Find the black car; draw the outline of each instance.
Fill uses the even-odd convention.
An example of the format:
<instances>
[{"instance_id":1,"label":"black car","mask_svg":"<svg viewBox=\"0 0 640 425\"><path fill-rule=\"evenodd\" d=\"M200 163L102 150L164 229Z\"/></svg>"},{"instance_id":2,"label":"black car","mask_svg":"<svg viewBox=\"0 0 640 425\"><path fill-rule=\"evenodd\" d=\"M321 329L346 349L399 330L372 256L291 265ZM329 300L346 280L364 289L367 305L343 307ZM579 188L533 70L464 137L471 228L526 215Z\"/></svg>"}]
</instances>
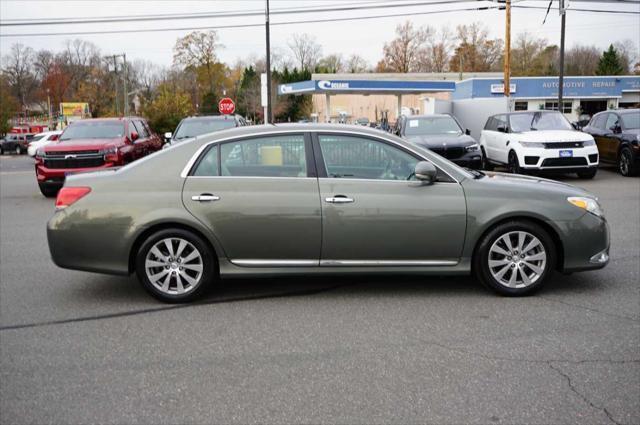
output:
<instances>
[{"instance_id":1,"label":"black car","mask_svg":"<svg viewBox=\"0 0 640 425\"><path fill-rule=\"evenodd\" d=\"M482 155L479 144L470 135L469 130L463 130L458 121L452 116L448 114L434 114L432 115L423 115L401 116L396 123L395 133L410 142L422 147L427 148L461 166L472 168L482 168Z\"/></svg>"},{"instance_id":2,"label":"black car","mask_svg":"<svg viewBox=\"0 0 640 425\"><path fill-rule=\"evenodd\" d=\"M193 116L185 118L178 124L175 133L165 133L165 137L167 145L198 136L211 133L230 128L246 126L248 125L247 121L240 115L212 115L210 116Z\"/></svg>"},{"instance_id":3,"label":"black car","mask_svg":"<svg viewBox=\"0 0 640 425\"><path fill-rule=\"evenodd\" d=\"M16 133L8 133L3 140L0 141L0 154L13 153L22 154L27 152L28 144L33 138L34 134Z\"/></svg>"},{"instance_id":4,"label":"black car","mask_svg":"<svg viewBox=\"0 0 640 425\"><path fill-rule=\"evenodd\" d=\"M600 162L615 164L622 176L632 176L640 174L640 109L623 109L606 111L595 114L583 131L593 136L597 144L600 156Z\"/></svg>"}]
</instances>

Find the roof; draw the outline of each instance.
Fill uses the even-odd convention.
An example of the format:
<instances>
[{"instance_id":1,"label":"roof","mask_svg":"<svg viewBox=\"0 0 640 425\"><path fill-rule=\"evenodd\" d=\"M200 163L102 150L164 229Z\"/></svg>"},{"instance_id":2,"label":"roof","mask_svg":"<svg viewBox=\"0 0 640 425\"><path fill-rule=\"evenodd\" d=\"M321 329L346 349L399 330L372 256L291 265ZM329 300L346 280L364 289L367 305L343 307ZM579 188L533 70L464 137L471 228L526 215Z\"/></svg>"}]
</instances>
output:
<instances>
[{"instance_id":1,"label":"roof","mask_svg":"<svg viewBox=\"0 0 640 425\"><path fill-rule=\"evenodd\" d=\"M329 94L417 94L431 92L453 92L455 89L455 82L447 80L417 80L395 79L333 79L329 80L325 79L311 80L278 85L278 95L326 93Z\"/></svg>"}]
</instances>

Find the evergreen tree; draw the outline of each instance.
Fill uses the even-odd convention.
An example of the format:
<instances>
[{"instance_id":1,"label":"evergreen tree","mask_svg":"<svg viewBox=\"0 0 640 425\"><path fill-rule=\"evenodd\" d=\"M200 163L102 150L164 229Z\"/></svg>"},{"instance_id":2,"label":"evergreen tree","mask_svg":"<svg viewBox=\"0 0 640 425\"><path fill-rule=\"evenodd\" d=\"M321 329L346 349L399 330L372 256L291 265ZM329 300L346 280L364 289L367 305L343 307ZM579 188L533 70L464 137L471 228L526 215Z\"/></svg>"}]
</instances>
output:
<instances>
[{"instance_id":1,"label":"evergreen tree","mask_svg":"<svg viewBox=\"0 0 640 425\"><path fill-rule=\"evenodd\" d=\"M604 52L599 60L598 65L596 71L596 75L620 75L625 72L623 64L620 56L616 50L613 45L610 45L608 50Z\"/></svg>"}]
</instances>

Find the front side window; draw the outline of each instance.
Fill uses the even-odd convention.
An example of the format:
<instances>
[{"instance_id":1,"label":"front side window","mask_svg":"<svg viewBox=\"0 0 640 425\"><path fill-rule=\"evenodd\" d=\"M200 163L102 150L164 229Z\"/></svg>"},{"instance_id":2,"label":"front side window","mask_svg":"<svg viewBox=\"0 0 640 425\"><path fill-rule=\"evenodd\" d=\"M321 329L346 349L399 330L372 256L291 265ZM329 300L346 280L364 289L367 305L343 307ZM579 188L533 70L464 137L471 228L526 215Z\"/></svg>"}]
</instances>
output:
<instances>
[{"instance_id":1,"label":"front side window","mask_svg":"<svg viewBox=\"0 0 640 425\"><path fill-rule=\"evenodd\" d=\"M498 132L498 128L502 128L507 129L508 127L507 119L506 115L498 115L494 117L494 130Z\"/></svg>"},{"instance_id":2,"label":"front side window","mask_svg":"<svg viewBox=\"0 0 640 425\"><path fill-rule=\"evenodd\" d=\"M388 144L364 137L335 135L319 135L318 137L327 176L333 178L372 179L389 180L415 180L414 172L416 163L420 160L409 154Z\"/></svg>"},{"instance_id":3,"label":"front side window","mask_svg":"<svg viewBox=\"0 0 640 425\"><path fill-rule=\"evenodd\" d=\"M124 136L125 132L124 123L119 121L93 121L85 122L79 121L68 126L64 131L60 138L61 143L67 140L84 139L103 139L120 138Z\"/></svg>"},{"instance_id":4,"label":"front side window","mask_svg":"<svg viewBox=\"0 0 640 425\"><path fill-rule=\"evenodd\" d=\"M223 176L287 177L307 177L307 169L304 135L277 135L273 136L260 137L225 143L221 145L221 172Z\"/></svg>"},{"instance_id":5,"label":"front side window","mask_svg":"<svg viewBox=\"0 0 640 425\"><path fill-rule=\"evenodd\" d=\"M441 117L435 116L432 117L408 118L406 127L405 128L405 135L424 135L447 134L462 134L462 130L456 121L452 117L448 116Z\"/></svg>"},{"instance_id":6,"label":"front side window","mask_svg":"<svg viewBox=\"0 0 640 425\"><path fill-rule=\"evenodd\" d=\"M614 129L617 125L618 127L618 117L616 114L610 113L612 114L609 114L606 124L605 129L610 130Z\"/></svg>"}]
</instances>

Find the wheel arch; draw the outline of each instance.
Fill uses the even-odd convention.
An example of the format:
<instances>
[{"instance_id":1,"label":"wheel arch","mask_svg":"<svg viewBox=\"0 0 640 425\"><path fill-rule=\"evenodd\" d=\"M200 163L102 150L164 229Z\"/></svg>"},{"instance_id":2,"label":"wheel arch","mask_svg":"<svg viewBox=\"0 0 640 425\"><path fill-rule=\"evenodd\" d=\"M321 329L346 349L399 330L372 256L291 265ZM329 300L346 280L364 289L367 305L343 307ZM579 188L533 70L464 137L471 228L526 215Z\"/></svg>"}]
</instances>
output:
<instances>
[{"instance_id":1,"label":"wheel arch","mask_svg":"<svg viewBox=\"0 0 640 425\"><path fill-rule=\"evenodd\" d=\"M135 263L137 254L140 247L149 236L159 231L169 229L178 229L188 231L199 237L205 242L212 253L215 261L214 268L214 273L216 277L219 277L219 260L218 253L214 246L206 235L196 228L180 222L160 222L162 223L157 223L147 228L138 235L137 236L132 245L129 253L128 266L128 270L130 274L134 272L136 267Z\"/></svg>"},{"instance_id":2,"label":"wheel arch","mask_svg":"<svg viewBox=\"0 0 640 425\"><path fill-rule=\"evenodd\" d=\"M558 232L554 227L544 220L537 217L526 215L515 215L503 217L487 225L475 242L472 254L471 263L474 264L478 249L480 244L486 235L492 230L498 226L509 222L520 221L520 222L524 221L533 223L543 228L549 235L553 241L556 253L556 271L562 271L564 267L564 246Z\"/></svg>"}]
</instances>

